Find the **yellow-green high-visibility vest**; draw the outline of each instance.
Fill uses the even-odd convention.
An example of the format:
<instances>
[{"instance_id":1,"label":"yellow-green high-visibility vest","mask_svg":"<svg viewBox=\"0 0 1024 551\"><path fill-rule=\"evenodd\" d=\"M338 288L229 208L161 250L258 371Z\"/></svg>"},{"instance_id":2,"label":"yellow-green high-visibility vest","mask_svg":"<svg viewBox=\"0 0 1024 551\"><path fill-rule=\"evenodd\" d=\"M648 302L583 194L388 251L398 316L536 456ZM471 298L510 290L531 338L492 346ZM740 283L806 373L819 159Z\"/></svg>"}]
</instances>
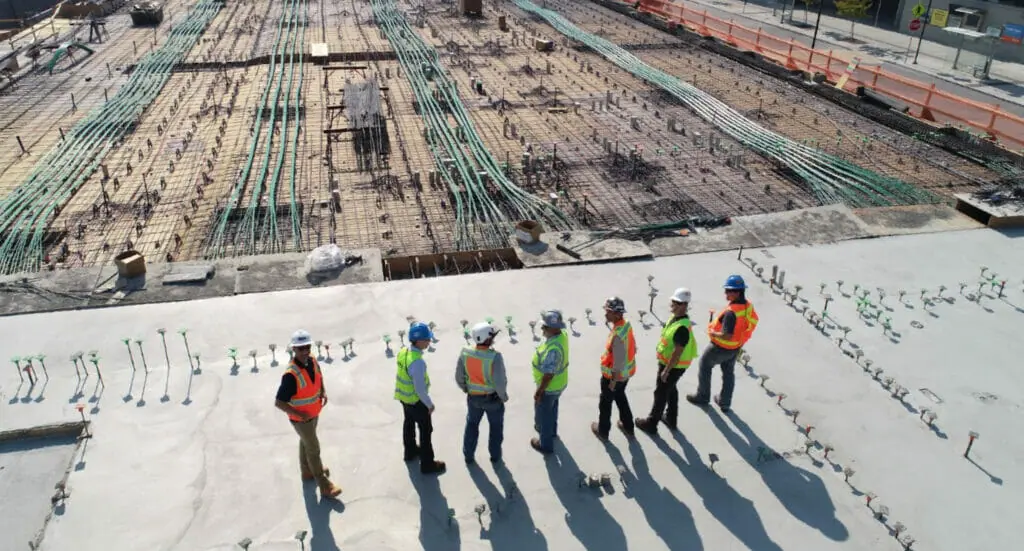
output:
<instances>
[{"instance_id":1,"label":"yellow-green high-visibility vest","mask_svg":"<svg viewBox=\"0 0 1024 551\"><path fill-rule=\"evenodd\" d=\"M532 364L535 383L539 385L544 375L540 368L541 363L547 354L548 350L553 348L558 349L561 353L561 363L556 370L546 390L549 392L555 392L560 391L566 388L568 381L568 374L569 354L568 339L566 334L563 332L553 337L548 338L545 342L538 346L533 357Z\"/></svg>"},{"instance_id":2,"label":"yellow-green high-visibility vest","mask_svg":"<svg viewBox=\"0 0 1024 551\"><path fill-rule=\"evenodd\" d=\"M413 347L412 349L403 347L400 351L397 357L397 371L394 398L406 404L412 405L419 401L414 384L408 371L409 365L423 356L422 351ZM428 390L430 383L429 375L425 373L425 381Z\"/></svg>"},{"instance_id":3,"label":"yellow-green high-visibility vest","mask_svg":"<svg viewBox=\"0 0 1024 551\"><path fill-rule=\"evenodd\" d=\"M661 334L661 338L657 346L656 351L657 358L660 363L674 369L686 369L698 355L697 348L692 328L690 319L686 317L682 317L670 322L663 330ZM668 365L671 357L679 346L675 344L674 337L676 330L685 327L689 334L689 339L676 365L672 366Z\"/></svg>"}]
</instances>

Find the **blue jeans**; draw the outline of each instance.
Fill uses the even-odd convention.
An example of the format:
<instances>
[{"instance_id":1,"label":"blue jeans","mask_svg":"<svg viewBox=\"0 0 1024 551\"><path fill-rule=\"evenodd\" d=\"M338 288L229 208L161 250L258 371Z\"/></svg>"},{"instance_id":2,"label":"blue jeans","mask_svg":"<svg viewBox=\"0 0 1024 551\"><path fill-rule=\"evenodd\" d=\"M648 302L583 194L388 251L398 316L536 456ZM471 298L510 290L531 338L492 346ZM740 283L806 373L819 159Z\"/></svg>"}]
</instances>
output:
<instances>
[{"instance_id":1,"label":"blue jeans","mask_svg":"<svg viewBox=\"0 0 1024 551\"><path fill-rule=\"evenodd\" d=\"M547 453L553 451L554 439L557 435L558 411L558 406L560 394L554 394L545 392L539 402L535 402L535 427L539 434L540 448Z\"/></svg>"},{"instance_id":2,"label":"blue jeans","mask_svg":"<svg viewBox=\"0 0 1024 551\"><path fill-rule=\"evenodd\" d=\"M501 447L503 440L503 424L505 408L504 404L497 395L492 394L485 396L472 395L467 397L467 411L463 450L464 458L469 459L474 458L479 436L479 424L486 413L489 427L488 449L491 461L499 461L502 456Z\"/></svg>"}]
</instances>

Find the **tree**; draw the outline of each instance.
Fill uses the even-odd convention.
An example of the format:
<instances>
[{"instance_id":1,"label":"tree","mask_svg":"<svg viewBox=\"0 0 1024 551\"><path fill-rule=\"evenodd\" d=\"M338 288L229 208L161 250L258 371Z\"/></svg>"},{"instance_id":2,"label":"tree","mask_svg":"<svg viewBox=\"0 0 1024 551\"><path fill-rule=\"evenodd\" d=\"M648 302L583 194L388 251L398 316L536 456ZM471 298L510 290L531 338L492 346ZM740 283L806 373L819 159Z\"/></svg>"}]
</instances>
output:
<instances>
[{"instance_id":1,"label":"tree","mask_svg":"<svg viewBox=\"0 0 1024 551\"><path fill-rule=\"evenodd\" d=\"M820 0L799 0L804 4L805 10L805 19L804 23L807 24L808 22L808 13L811 6L817 5Z\"/></svg>"},{"instance_id":2,"label":"tree","mask_svg":"<svg viewBox=\"0 0 1024 551\"><path fill-rule=\"evenodd\" d=\"M850 18L851 22L851 28L850 39L854 38L854 27L856 19L862 18L866 16L868 11L873 4L872 0L832 0L839 14Z\"/></svg>"}]
</instances>

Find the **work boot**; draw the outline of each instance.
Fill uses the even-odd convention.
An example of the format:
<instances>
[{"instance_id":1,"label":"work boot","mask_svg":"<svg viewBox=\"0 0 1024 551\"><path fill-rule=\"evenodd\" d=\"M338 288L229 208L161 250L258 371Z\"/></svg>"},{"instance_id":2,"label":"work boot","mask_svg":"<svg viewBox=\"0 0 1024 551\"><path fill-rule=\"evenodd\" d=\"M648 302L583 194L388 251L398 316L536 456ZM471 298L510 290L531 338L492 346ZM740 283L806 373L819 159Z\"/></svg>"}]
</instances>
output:
<instances>
[{"instance_id":1,"label":"work boot","mask_svg":"<svg viewBox=\"0 0 1024 551\"><path fill-rule=\"evenodd\" d=\"M303 472L301 476L303 481L307 481L314 480L315 476L311 473ZM329 468L325 467L324 466L323 471L325 477L330 477L330 472Z\"/></svg>"},{"instance_id":2,"label":"work boot","mask_svg":"<svg viewBox=\"0 0 1024 551\"><path fill-rule=\"evenodd\" d=\"M591 431L597 438L603 442L607 442L608 438L608 435L603 435L599 430L599 424L595 422L591 424Z\"/></svg>"},{"instance_id":3,"label":"work boot","mask_svg":"<svg viewBox=\"0 0 1024 551\"><path fill-rule=\"evenodd\" d=\"M320 490L322 498L335 498L342 493L342 489L331 482L327 480L325 483L320 485Z\"/></svg>"},{"instance_id":4,"label":"work boot","mask_svg":"<svg viewBox=\"0 0 1024 551\"><path fill-rule=\"evenodd\" d=\"M720 395L715 395L714 400L715 404L718 405L722 413L728 413L731 411L731 407L727 406L722 406L721 404Z\"/></svg>"},{"instance_id":5,"label":"work boot","mask_svg":"<svg viewBox=\"0 0 1024 551\"><path fill-rule=\"evenodd\" d=\"M634 422L635 423L635 427L651 435L658 435L656 424L650 420L646 418L636 418Z\"/></svg>"},{"instance_id":6,"label":"work boot","mask_svg":"<svg viewBox=\"0 0 1024 551\"><path fill-rule=\"evenodd\" d=\"M634 430L627 430L621 420L617 421L617 426L623 434L630 438L636 437Z\"/></svg>"},{"instance_id":7,"label":"work boot","mask_svg":"<svg viewBox=\"0 0 1024 551\"><path fill-rule=\"evenodd\" d=\"M667 414L663 414L661 418L662 423L668 428L672 431L677 431L677 425L678 424L669 422L667 418Z\"/></svg>"},{"instance_id":8,"label":"work boot","mask_svg":"<svg viewBox=\"0 0 1024 551\"><path fill-rule=\"evenodd\" d=\"M692 404L701 407L705 407L709 405L708 401L704 401L700 400L696 394L689 394L685 396L685 397L688 402Z\"/></svg>"},{"instance_id":9,"label":"work boot","mask_svg":"<svg viewBox=\"0 0 1024 551\"><path fill-rule=\"evenodd\" d=\"M552 453L552 451L545 450L541 447L539 438L533 438L530 442L532 448L539 452L546 455Z\"/></svg>"},{"instance_id":10,"label":"work boot","mask_svg":"<svg viewBox=\"0 0 1024 551\"><path fill-rule=\"evenodd\" d=\"M426 474L443 474L446 470L446 466L444 462L435 460L433 463L426 465L421 465L421 473Z\"/></svg>"}]
</instances>

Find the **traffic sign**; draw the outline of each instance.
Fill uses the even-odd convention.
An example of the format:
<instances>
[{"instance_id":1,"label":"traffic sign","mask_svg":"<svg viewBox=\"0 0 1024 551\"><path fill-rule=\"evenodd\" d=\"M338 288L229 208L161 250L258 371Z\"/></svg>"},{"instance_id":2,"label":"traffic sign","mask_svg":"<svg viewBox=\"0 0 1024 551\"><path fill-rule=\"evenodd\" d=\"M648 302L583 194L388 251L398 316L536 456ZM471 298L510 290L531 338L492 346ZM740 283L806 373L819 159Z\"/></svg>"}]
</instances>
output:
<instances>
[{"instance_id":1,"label":"traffic sign","mask_svg":"<svg viewBox=\"0 0 1024 551\"><path fill-rule=\"evenodd\" d=\"M920 19L915 18L909 22L909 30L912 31L917 31L921 29L922 23Z\"/></svg>"},{"instance_id":2,"label":"traffic sign","mask_svg":"<svg viewBox=\"0 0 1024 551\"><path fill-rule=\"evenodd\" d=\"M925 5L919 2L912 9L912 13L915 18L919 18L926 13L926 9Z\"/></svg>"}]
</instances>

